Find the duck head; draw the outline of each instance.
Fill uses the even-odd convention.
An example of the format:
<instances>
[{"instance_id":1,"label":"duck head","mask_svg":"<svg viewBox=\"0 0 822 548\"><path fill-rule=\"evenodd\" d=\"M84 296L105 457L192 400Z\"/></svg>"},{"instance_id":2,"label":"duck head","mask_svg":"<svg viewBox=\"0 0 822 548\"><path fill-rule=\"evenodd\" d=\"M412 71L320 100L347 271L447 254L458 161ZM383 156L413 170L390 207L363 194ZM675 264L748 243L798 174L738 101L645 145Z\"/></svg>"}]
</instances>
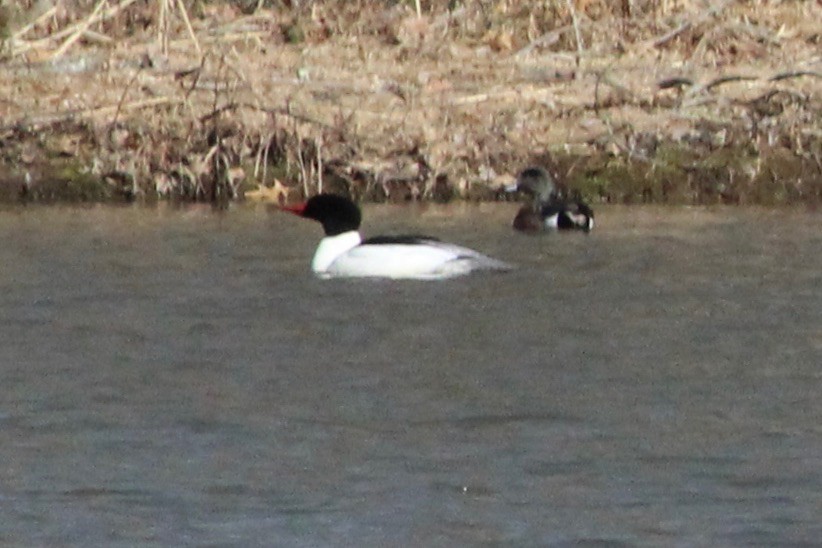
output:
<instances>
[{"instance_id":1,"label":"duck head","mask_svg":"<svg viewBox=\"0 0 822 548\"><path fill-rule=\"evenodd\" d=\"M283 206L282 209L302 217L315 220L321 223L327 236L333 236L352 231L357 231L361 223L361 213L359 208L353 201L346 197L333 194L319 194L302 203L289 206Z\"/></svg>"},{"instance_id":2,"label":"duck head","mask_svg":"<svg viewBox=\"0 0 822 548\"><path fill-rule=\"evenodd\" d=\"M522 192L532 197L538 203L549 201L556 193L556 185L551 175L543 167L530 167L520 172L515 182L505 189L510 192L517 191Z\"/></svg>"}]
</instances>

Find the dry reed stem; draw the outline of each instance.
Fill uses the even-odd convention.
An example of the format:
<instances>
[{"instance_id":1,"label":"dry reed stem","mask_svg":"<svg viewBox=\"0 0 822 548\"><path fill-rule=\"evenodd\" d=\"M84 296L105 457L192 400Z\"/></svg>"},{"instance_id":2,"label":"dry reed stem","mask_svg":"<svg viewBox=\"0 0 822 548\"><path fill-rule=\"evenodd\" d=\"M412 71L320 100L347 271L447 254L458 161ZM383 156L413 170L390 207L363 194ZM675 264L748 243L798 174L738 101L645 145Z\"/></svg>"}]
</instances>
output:
<instances>
[{"instance_id":1,"label":"dry reed stem","mask_svg":"<svg viewBox=\"0 0 822 548\"><path fill-rule=\"evenodd\" d=\"M574 6L573 0L565 0L571 15L577 49L577 66L578 68L585 49L584 43L581 35L579 22L575 7Z\"/></svg>"},{"instance_id":2,"label":"dry reed stem","mask_svg":"<svg viewBox=\"0 0 822 548\"><path fill-rule=\"evenodd\" d=\"M56 59L61 56L88 30L90 26L112 18L138 0L124 0L115 6L103 11L109 0L101 0L95 7L92 13L81 21L51 34L43 39L28 41L21 45L12 47L11 57L15 57L34 49L39 49L60 39L68 37L58 49L51 54L51 59ZM56 13L56 6L45 12L34 21L13 35L12 45L20 41L14 39L28 32L35 26L52 16Z\"/></svg>"},{"instance_id":3,"label":"dry reed stem","mask_svg":"<svg viewBox=\"0 0 822 548\"><path fill-rule=\"evenodd\" d=\"M43 22L54 15L57 11L57 6L53 5L33 20L33 21L22 27L16 32L11 35L11 41L14 43L22 39L24 35Z\"/></svg>"},{"instance_id":4,"label":"dry reed stem","mask_svg":"<svg viewBox=\"0 0 822 548\"><path fill-rule=\"evenodd\" d=\"M168 19L169 15L169 2L174 0L159 0L158 5L158 13L157 36L158 43L160 43L163 55L168 55L168 30L169 23Z\"/></svg>"},{"instance_id":5,"label":"dry reed stem","mask_svg":"<svg viewBox=\"0 0 822 548\"><path fill-rule=\"evenodd\" d=\"M184 0L175 0L185 25L190 38L196 49L198 56L202 56L202 50L199 43L190 21L187 10L183 1Z\"/></svg>"},{"instance_id":6,"label":"dry reed stem","mask_svg":"<svg viewBox=\"0 0 822 548\"><path fill-rule=\"evenodd\" d=\"M9 131L21 125L35 130L46 127L75 120L88 119L102 117L121 112L176 105L184 103L184 99L173 97L156 97L138 100L128 103L118 103L114 105L107 105L84 109L80 109L51 114L43 114L24 117L11 123L0 126L0 131Z\"/></svg>"},{"instance_id":7,"label":"dry reed stem","mask_svg":"<svg viewBox=\"0 0 822 548\"><path fill-rule=\"evenodd\" d=\"M100 0L89 17L85 19L69 37L54 51L50 57L50 60L54 61L62 56L83 34L90 26L96 22L102 10L106 5L108 0Z\"/></svg>"}]
</instances>

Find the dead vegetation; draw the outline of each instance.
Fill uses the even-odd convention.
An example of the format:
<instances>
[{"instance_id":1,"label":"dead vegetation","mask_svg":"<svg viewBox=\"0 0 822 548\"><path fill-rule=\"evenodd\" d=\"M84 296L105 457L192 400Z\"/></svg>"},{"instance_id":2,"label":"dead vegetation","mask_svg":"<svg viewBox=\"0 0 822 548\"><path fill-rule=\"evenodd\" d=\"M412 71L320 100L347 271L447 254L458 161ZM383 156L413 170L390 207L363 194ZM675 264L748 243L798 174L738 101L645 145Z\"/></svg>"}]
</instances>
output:
<instances>
[{"instance_id":1,"label":"dead vegetation","mask_svg":"<svg viewBox=\"0 0 822 548\"><path fill-rule=\"evenodd\" d=\"M494 198L496 189L526 164L541 163L594 201L698 203L817 203L822 197L822 35L818 24L821 0L563 0L425 1L329 0L278 2L193 3L181 0L32 0L4 4L1 12L0 154L6 174L0 186L4 199L155 199L159 197L221 201L245 195L280 201L325 189L344 190L369 199Z\"/></svg>"}]
</instances>

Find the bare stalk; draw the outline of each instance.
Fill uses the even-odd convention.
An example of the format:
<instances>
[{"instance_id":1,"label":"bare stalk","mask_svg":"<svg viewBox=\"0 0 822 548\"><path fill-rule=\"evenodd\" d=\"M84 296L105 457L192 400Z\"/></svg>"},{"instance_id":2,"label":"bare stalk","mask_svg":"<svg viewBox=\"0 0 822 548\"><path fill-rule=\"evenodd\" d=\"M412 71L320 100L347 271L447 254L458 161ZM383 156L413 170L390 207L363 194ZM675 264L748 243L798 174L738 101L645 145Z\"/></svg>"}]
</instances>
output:
<instances>
[{"instance_id":1,"label":"bare stalk","mask_svg":"<svg viewBox=\"0 0 822 548\"><path fill-rule=\"evenodd\" d=\"M576 67L579 67L584 50L584 45L580 30L579 22L573 2L573 0L565 0L571 14L577 47Z\"/></svg>"}]
</instances>

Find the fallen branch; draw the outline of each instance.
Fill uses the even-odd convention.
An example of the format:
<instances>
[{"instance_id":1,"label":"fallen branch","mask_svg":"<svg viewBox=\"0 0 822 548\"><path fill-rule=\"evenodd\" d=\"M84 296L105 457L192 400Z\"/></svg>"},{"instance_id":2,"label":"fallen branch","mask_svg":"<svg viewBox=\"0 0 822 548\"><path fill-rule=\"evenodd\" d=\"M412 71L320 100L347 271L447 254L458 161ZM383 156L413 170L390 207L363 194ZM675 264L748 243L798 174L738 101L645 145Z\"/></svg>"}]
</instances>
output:
<instances>
[{"instance_id":1,"label":"fallen branch","mask_svg":"<svg viewBox=\"0 0 822 548\"><path fill-rule=\"evenodd\" d=\"M0 132L21 128L32 130L53 125L61 122L92 117L98 115L107 115L126 110L134 110L162 106L180 104L184 102L183 98L167 97L155 97L128 103L102 106L89 109L77 109L51 114L42 115L27 119L21 119L14 122L0 126Z\"/></svg>"},{"instance_id":2,"label":"fallen branch","mask_svg":"<svg viewBox=\"0 0 822 548\"><path fill-rule=\"evenodd\" d=\"M817 72L813 71L795 71L793 72L786 72L777 74L771 77L768 81L777 81L807 76L822 78L822 73Z\"/></svg>"},{"instance_id":3,"label":"fallen branch","mask_svg":"<svg viewBox=\"0 0 822 548\"><path fill-rule=\"evenodd\" d=\"M660 37L656 39L652 42L653 47L658 48L666 44L674 39L681 34L690 29L693 25L691 21L686 21L676 28Z\"/></svg>"},{"instance_id":4,"label":"fallen branch","mask_svg":"<svg viewBox=\"0 0 822 548\"><path fill-rule=\"evenodd\" d=\"M724 84L733 82L746 81L754 81L759 79L758 77L750 76L731 75L733 76L724 76L713 80L707 84L702 88L705 90L709 90Z\"/></svg>"},{"instance_id":5,"label":"fallen branch","mask_svg":"<svg viewBox=\"0 0 822 548\"><path fill-rule=\"evenodd\" d=\"M687 78L679 77L675 77L662 80L663 81L658 82L658 88L661 89L677 88L680 89L685 87L689 87L694 85L693 80Z\"/></svg>"}]
</instances>

